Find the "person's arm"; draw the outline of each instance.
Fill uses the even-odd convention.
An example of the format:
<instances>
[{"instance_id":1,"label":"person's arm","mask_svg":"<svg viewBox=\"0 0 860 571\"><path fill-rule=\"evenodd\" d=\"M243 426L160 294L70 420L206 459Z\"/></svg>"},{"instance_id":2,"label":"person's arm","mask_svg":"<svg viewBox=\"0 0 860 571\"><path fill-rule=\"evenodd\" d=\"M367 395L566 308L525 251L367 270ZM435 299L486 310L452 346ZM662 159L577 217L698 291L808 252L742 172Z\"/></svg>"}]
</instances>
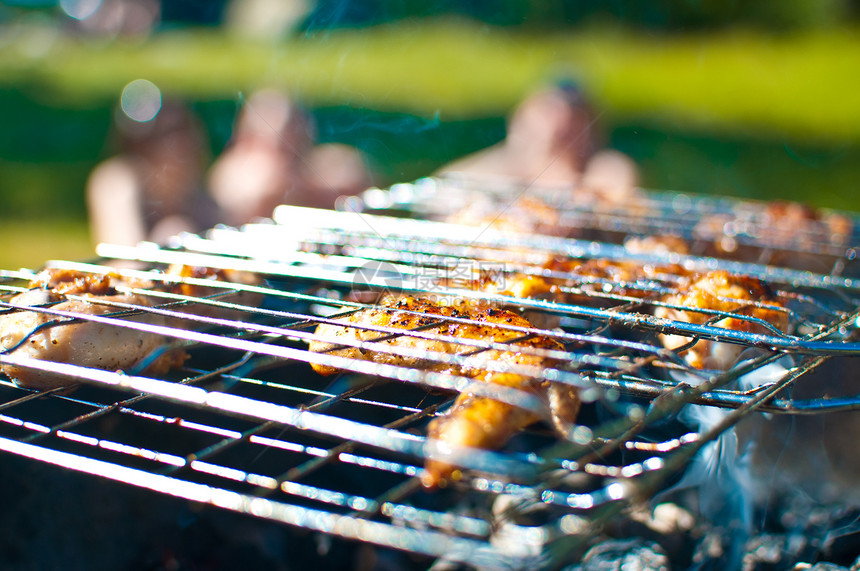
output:
<instances>
[{"instance_id":1,"label":"person's arm","mask_svg":"<svg viewBox=\"0 0 860 571\"><path fill-rule=\"evenodd\" d=\"M121 158L112 158L98 165L91 174L87 182L86 197L92 237L97 243L104 242L126 245L133 245L147 238L140 198L142 190L141 184L133 166L129 161Z\"/></svg>"}]
</instances>

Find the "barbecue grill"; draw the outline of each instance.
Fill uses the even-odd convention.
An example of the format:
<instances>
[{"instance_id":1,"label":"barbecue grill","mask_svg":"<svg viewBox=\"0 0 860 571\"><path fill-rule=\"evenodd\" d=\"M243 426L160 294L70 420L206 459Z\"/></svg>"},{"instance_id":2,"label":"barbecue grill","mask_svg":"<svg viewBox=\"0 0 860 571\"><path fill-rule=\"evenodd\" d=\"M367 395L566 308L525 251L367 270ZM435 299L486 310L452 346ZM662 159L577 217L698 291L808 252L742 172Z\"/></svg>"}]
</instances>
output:
<instances>
[{"instance_id":1,"label":"barbecue grill","mask_svg":"<svg viewBox=\"0 0 860 571\"><path fill-rule=\"evenodd\" d=\"M206 286L205 297L147 289L136 292L158 300L147 306L117 306L105 315L69 315L48 305L27 309L51 314L54 326L82 319L166 336L169 349L182 349L190 356L182 366L158 378L138 370L109 371L21 357L13 350L0 353L0 363L64 375L76 390L29 391L0 376L0 449L7 453L260 519L346 539L485 569L559 567L580 558L595 533L625 510L672 486L700 452L747 417L836 413L860 409L860 395L798 396L791 391L827 363L860 354L856 333L860 307L860 278L855 278L854 232L835 241L823 232L780 242L767 235L761 204L664 192L641 192L635 208L563 202L560 188L528 189L555 206L574 237L521 234L442 222L454 210L480 200L501 212L524 188L452 178L400 184L341 201L339 212L280 206L271 220L238 228L216 227L201 235L177 235L167 245L98 246L96 259L85 262L50 261L48 267ZM546 415L534 395L449 374L307 351L317 326L372 306L382 291L474 298L519 309L531 318L534 327L511 327L525 338L537 335L555 338L564 348L549 352L555 366L518 373L578 388L585 405L576 424L560 437L543 421L516 435L502 450L470 450L453 456L464 477L439 491L424 490L419 482L425 459L441 453L423 434L427 423L444 411L458 392L470 391ZM475 291L461 284L475 273L549 275L539 264L550 256L642 262L699 271L721 269L762 278L782 294L791 332L753 333L720 327L721 319L752 320L748 315L712 311L703 324L657 318L652 312L682 279L670 273L618 286L600 278L567 275L578 304ZM658 340L661 332L714 340L744 347L739 363L727 371L695 370ZM739 261L707 248L718 238L703 231L702 221L714 216L733 222L733 241L755 250L755 261ZM623 246L624 237L673 233L701 246L691 254L637 251ZM165 275L169 264L247 271L264 278L259 284ZM0 312L21 311L9 299L26 288L33 270L0 272ZM786 252L812 255L829 266L825 272L774 264ZM377 327L380 336L407 335L433 340L446 317L410 332ZM691 407L722 411L713 422L695 426L681 421ZM505 346L487 340L460 340L468 359ZM310 364L330 365L344 372L330 378L315 374ZM143 313L168 316L171 326L129 317ZM426 354L427 361L462 360L462 355ZM379 351L381 343L343 341L361 349ZM396 345L387 350L408 354L410 350Z\"/></svg>"}]
</instances>

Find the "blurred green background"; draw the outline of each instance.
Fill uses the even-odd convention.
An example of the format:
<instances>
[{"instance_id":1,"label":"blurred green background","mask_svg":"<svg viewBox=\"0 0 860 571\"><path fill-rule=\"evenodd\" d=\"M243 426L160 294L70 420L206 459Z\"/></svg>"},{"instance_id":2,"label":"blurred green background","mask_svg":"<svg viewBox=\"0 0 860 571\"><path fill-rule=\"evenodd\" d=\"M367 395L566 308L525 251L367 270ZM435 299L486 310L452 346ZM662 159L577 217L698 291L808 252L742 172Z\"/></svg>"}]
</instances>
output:
<instances>
[{"instance_id":1,"label":"blurred green background","mask_svg":"<svg viewBox=\"0 0 860 571\"><path fill-rule=\"evenodd\" d=\"M380 175L379 185L415 180L456 157L499 141L504 135L504 117L525 94L550 80L571 79L582 85L598 109L607 144L631 155L641 166L644 187L756 198L787 198L818 206L860 211L860 1L770 0L759 2L696 0L550 2L546 0L453 1L441 0L292 1L243 0L212 2L186 0L161 3L152 27L133 33L90 29L71 15L124 0L15 0L0 4L0 268L35 267L50 258L84 259L92 255L83 196L86 177L96 163L111 154L109 134L118 95L129 82L143 77L157 84L165 95L187 99L206 124L213 158L229 139L234 115L251 89L277 85L294 94L315 117L320 141L346 142L363 149Z\"/></svg>"}]
</instances>

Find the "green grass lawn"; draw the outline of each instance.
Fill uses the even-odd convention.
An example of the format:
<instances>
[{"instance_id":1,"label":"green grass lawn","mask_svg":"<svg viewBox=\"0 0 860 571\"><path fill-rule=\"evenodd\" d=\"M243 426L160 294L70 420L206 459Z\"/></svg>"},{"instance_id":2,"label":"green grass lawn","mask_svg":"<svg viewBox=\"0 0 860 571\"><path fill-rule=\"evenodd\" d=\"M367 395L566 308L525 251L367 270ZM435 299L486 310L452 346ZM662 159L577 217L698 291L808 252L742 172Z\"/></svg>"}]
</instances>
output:
<instances>
[{"instance_id":1,"label":"green grass lawn","mask_svg":"<svg viewBox=\"0 0 860 571\"><path fill-rule=\"evenodd\" d=\"M423 20L371 28L338 30L273 43L239 40L214 30L180 30L164 32L145 42L114 43L70 38L53 31L20 31L0 54L0 83L36 85L55 97L84 102L97 98L114 98L127 82L144 76L169 91L200 99L231 97L264 83L286 87L316 105L348 105L414 113L451 119L504 113L536 84L562 75L581 79L601 105L618 118L642 117L724 132L756 132L823 141L860 140L860 108L855 101L860 89L860 34L855 30L826 30L778 36L739 31L689 35L646 36L617 27L598 27L537 35L457 20Z\"/></svg>"},{"instance_id":2,"label":"green grass lawn","mask_svg":"<svg viewBox=\"0 0 860 571\"><path fill-rule=\"evenodd\" d=\"M48 259L83 260L94 257L94 249L90 239L88 227L85 220L8 220L0 219L0 269L17 269L22 268L39 269Z\"/></svg>"}]
</instances>

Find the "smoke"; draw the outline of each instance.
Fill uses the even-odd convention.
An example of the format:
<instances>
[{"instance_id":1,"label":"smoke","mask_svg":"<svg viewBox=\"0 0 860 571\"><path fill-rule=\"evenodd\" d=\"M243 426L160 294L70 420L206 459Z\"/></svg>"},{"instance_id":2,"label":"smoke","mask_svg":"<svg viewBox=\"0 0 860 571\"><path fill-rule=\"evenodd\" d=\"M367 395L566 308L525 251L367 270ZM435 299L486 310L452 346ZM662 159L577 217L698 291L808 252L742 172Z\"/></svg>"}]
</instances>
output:
<instances>
[{"instance_id":1,"label":"smoke","mask_svg":"<svg viewBox=\"0 0 860 571\"><path fill-rule=\"evenodd\" d=\"M362 106L361 101L348 105L317 107L312 111L317 129L318 143L336 142L346 144L359 149L369 158L377 173L393 182L412 180L428 175L444 164L496 142L504 136L504 120L500 118L491 118L460 120L445 120L441 110L430 114L412 114L408 112L386 111Z\"/></svg>"},{"instance_id":2,"label":"smoke","mask_svg":"<svg viewBox=\"0 0 860 571\"><path fill-rule=\"evenodd\" d=\"M698 511L709 521L726 529L733 536L727 544L729 551L727 555L731 568L739 568L744 546L753 529L753 518L754 496L746 450L739 450L739 442L735 428L724 431L716 440L706 444L691 462L680 481L662 495L667 495L686 490L693 490L696 499ZM687 408L682 416L683 421L699 428L699 432L705 432L723 420L728 412L718 408L694 405Z\"/></svg>"},{"instance_id":3,"label":"smoke","mask_svg":"<svg viewBox=\"0 0 860 571\"><path fill-rule=\"evenodd\" d=\"M761 497L751 465L756 444L756 438L740 438L736 426L722 432L719 437L703 446L678 482L659 497L691 489L695 494L699 512L710 521L725 528L732 536L729 546L729 561L739 565L743 552L743 547L755 526L753 515ZM783 377L793 366L793 360L787 356L741 376L728 387L735 390L749 391L775 382ZM706 432L724 420L730 411L710 406L690 405L682 411L679 420L698 429L701 434ZM749 349L741 354L735 367L742 367L750 361L761 356L761 350ZM680 373L675 375L676 380L695 386L705 381L702 377Z\"/></svg>"},{"instance_id":4,"label":"smoke","mask_svg":"<svg viewBox=\"0 0 860 571\"><path fill-rule=\"evenodd\" d=\"M855 411L797 415L776 414L769 418L759 415L751 417L737 426L742 440L754 443L750 450L751 462L750 467L758 500L772 504L787 498L802 500L814 505L837 504L844 506L860 506L860 486L856 476L860 469L860 460L856 451L860 428L860 417ZM857 393L853 373L856 369L856 358L831 358L819 366L803 374L793 383L790 396L796 408L804 408L808 402L813 407L846 398L856 398Z\"/></svg>"},{"instance_id":5,"label":"smoke","mask_svg":"<svg viewBox=\"0 0 860 571\"><path fill-rule=\"evenodd\" d=\"M432 117L427 118L411 115L403 115L388 113L369 113L353 114L349 116L343 116L341 121L337 124L335 130L334 125L329 125L326 133L320 132L320 136L331 137L345 133L356 132L367 134L374 132L379 132L393 134L420 134L439 128L441 124L441 113L438 109Z\"/></svg>"},{"instance_id":6,"label":"smoke","mask_svg":"<svg viewBox=\"0 0 860 571\"><path fill-rule=\"evenodd\" d=\"M307 35L319 36L337 28L370 26L392 18L395 14L393 8L397 6L386 7L385 3L369 0L362 2L355 2L347 0L319 0L313 10L306 17L300 29Z\"/></svg>"}]
</instances>

